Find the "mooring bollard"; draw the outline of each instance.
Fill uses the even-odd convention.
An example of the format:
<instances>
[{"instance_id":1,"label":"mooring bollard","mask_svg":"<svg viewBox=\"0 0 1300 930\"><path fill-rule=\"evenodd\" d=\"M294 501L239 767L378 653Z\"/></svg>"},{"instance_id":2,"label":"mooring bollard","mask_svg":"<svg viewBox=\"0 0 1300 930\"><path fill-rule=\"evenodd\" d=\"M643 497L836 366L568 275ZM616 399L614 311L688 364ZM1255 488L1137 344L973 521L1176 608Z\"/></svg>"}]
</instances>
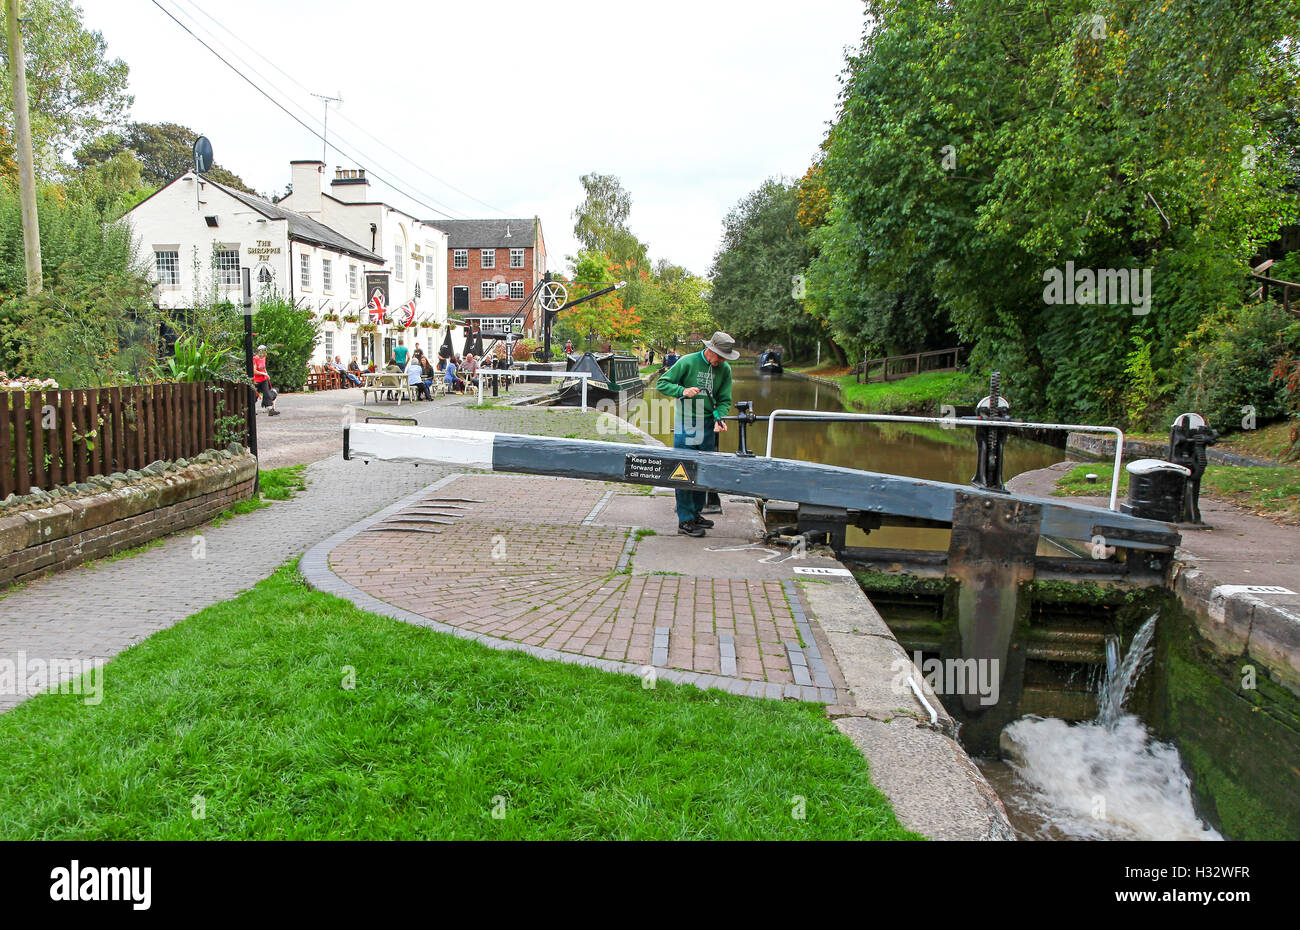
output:
<instances>
[{"instance_id":1,"label":"mooring bollard","mask_svg":"<svg viewBox=\"0 0 1300 930\"><path fill-rule=\"evenodd\" d=\"M1002 477L1003 461L1003 448L1009 431L1005 428L993 426L979 426L974 429L977 446L977 471L971 482L974 486L987 490L1007 493ZM1009 404L1000 394L1000 372L993 372L990 379L990 394L977 403L976 416L981 420L1009 420Z\"/></svg>"},{"instance_id":2,"label":"mooring bollard","mask_svg":"<svg viewBox=\"0 0 1300 930\"><path fill-rule=\"evenodd\" d=\"M1218 433L1207 425L1203 417L1198 414L1188 412L1177 417L1171 427L1167 460L1189 469L1183 501L1182 512L1178 522L1203 523L1199 508L1199 495L1201 479L1207 466L1207 448L1217 442Z\"/></svg>"}]
</instances>

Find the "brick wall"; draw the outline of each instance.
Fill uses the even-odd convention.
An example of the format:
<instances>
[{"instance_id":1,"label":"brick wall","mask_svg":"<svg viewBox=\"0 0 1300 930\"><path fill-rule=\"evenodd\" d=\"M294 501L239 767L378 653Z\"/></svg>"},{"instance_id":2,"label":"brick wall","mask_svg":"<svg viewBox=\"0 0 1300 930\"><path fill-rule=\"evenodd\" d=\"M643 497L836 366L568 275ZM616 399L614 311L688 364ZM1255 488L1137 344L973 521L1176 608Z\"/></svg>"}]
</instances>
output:
<instances>
[{"instance_id":1,"label":"brick wall","mask_svg":"<svg viewBox=\"0 0 1300 930\"><path fill-rule=\"evenodd\" d=\"M542 273L535 262L535 248L525 247L524 266L520 268L509 268L510 248L495 248L495 268L481 268L481 249L470 247L468 251L469 267L465 269L454 269L454 248L449 247L447 253L448 281L447 303L449 316L462 317L467 311L454 311L454 287L465 286L469 288L469 315L511 316L522 301L514 298L484 300L481 296L481 282L495 280L499 274L507 283L517 281L524 283L524 296L530 293ZM538 323L530 306L524 325L525 333L532 334Z\"/></svg>"},{"instance_id":2,"label":"brick wall","mask_svg":"<svg viewBox=\"0 0 1300 930\"><path fill-rule=\"evenodd\" d=\"M0 518L0 585L21 582L125 550L165 535L205 523L238 501L252 497L256 461L248 454L212 465L193 465L173 474L136 480L129 488L117 489L44 508Z\"/></svg>"}]
</instances>

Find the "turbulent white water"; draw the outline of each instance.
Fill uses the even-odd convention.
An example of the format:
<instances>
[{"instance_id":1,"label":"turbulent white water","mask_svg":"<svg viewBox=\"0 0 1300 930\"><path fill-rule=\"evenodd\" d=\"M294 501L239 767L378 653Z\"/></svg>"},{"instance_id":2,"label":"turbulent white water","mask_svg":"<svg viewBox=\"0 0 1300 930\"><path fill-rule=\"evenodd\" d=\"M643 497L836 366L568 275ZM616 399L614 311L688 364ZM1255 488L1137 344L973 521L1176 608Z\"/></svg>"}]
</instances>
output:
<instances>
[{"instance_id":1,"label":"turbulent white water","mask_svg":"<svg viewBox=\"0 0 1300 930\"><path fill-rule=\"evenodd\" d=\"M1175 747L1152 739L1145 725L1134 715L1122 715L1109 726L1095 722L1070 724L1058 719L1027 717L1012 723L1005 731L1015 747L1010 765L1028 789L1019 799L1019 805L1047 826L1043 838L1162 840L1217 840L1223 837L1200 821L1193 807L1189 782Z\"/></svg>"},{"instance_id":2,"label":"turbulent white water","mask_svg":"<svg viewBox=\"0 0 1300 930\"><path fill-rule=\"evenodd\" d=\"M1139 717L1123 713L1124 704L1151 658L1155 614L1137 632L1124 659L1106 677L1099 694L1099 712L1096 721L1073 724L1057 719L1025 717L1007 726L1002 739L1012 768L1025 790L1016 792L1018 805L1042 823L1041 838L1164 840L1221 840L1221 835L1201 822L1194 810L1189 782L1175 746L1154 740Z\"/></svg>"}]
</instances>

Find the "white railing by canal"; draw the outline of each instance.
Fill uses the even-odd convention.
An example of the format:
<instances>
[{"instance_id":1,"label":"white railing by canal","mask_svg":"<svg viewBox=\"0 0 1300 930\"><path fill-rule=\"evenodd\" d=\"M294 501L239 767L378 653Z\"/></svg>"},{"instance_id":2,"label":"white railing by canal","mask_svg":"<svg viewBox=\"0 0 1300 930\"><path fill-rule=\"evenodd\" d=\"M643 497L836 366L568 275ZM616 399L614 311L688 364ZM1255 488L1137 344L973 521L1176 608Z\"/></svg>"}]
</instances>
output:
<instances>
[{"instance_id":1,"label":"white railing by canal","mask_svg":"<svg viewBox=\"0 0 1300 930\"><path fill-rule=\"evenodd\" d=\"M937 424L946 428L958 426L976 427L993 426L1017 429L1041 429L1072 432L1087 432L1111 434L1116 437L1115 459L1111 486L1109 510L1118 511L1118 489L1124 441L1124 434L1119 428L1102 426L1040 423L1017 421L983 420L971 418L924 417L900 415L838 413L830 411L802 410L782 408L773 411L765 417L768 421L768 429L766 457L772 457L775 421L783 415L848 420L929 424Z\"/></svg>"}]
</instances>

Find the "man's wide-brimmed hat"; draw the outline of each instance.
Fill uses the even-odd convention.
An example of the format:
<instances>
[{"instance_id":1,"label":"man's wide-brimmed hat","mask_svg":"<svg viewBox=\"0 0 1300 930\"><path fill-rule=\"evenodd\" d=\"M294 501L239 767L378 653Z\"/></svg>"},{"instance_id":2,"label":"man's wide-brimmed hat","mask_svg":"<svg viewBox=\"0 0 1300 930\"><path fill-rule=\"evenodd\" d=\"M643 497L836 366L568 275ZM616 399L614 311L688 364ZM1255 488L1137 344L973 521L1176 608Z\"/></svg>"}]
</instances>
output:
<instances>
[{"instance_id":1,"label":"man's wide-brimmed hat","mask_svg":"<svg viewBox=\"0 0 1300 930\"><path fill-rule=\"evenodd\" d=\"M704 341L703 345L725 359L730 360L737 360L741 354L735 348L735 341L729 334L717 330L710 339Z\"/></svg>"}]
</instances>

